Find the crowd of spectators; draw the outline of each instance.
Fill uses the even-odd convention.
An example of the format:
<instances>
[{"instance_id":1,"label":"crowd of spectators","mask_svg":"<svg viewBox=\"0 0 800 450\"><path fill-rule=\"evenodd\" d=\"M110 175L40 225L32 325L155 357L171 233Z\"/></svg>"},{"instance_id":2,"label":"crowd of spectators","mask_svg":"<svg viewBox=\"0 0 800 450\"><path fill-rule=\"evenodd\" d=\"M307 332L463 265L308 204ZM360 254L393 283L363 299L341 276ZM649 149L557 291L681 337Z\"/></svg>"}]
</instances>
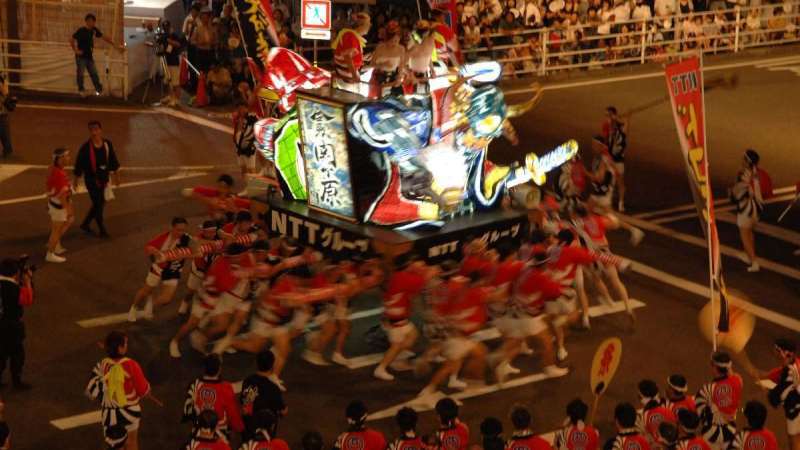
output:
<instances>
[{"instance_id":1,"label":"crowd of spectators","mask_svg":"<svg viewBox=\"0 0 800 450\"><path fill-rule=\"evenodd\" d=\"M482 49L489 48L491 58L505 61L505 74L530 75L541 65L545 38L547 54L557 54L549 57L548 65L576 65L598 68L608 62L639 61L643 46L647 57L658 59L670 52L695 49L713 50L732 47L736 16L729 11L737 7L759 6L754 1L742 0L474 0L459 0L460 32L468 59L488 56ZM775 3L741 13L742 43L757 43L768 37L772 40L797 37L797 18L789 16L794 5L790 2Z\"/></svg>"}]
</instances>

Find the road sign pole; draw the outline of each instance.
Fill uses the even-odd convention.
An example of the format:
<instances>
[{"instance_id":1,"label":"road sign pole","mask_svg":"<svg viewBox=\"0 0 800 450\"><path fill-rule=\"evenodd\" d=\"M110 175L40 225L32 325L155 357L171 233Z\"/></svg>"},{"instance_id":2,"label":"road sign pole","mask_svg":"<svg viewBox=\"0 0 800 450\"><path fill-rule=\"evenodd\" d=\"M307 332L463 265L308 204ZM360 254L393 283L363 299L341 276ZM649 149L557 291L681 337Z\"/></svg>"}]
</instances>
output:
<instances>
[{"instance_id":1,"label":"road sign pole","mask_svg":"<svg viewBox=\"0 0 800 450\"><path fill-rule=\"evenodd\" d=\"M313 63L314 67L317 67L318 65L317 56L318 44L318 40L314 39L316 40L313 40Z\"/></svg>"}]
</instances>

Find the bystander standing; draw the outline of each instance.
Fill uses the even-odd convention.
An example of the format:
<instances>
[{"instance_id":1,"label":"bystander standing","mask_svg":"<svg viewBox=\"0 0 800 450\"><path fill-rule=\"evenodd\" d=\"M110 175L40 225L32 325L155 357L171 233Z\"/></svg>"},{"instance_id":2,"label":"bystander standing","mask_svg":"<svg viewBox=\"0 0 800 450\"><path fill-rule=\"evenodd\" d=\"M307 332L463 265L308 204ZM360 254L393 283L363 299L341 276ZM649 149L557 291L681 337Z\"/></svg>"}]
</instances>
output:
<instances>
[{"instance_id":1,"label":"bystander standing","mask_svg":"<svg viewBox=\"0 0 800 450\"><path fill-rule=\"evenodd\" d=\"M10 362L10 368L13 387L19 390L27 390L32 386L22 381L22 372L25 360L25 351L24 347L25 331L23 316L23 308L32 304L33 298L32 277L32 269L27 266L27 257L20 259L5 259L0 262L0 378L5 370L7 362Z\"/></svg>"},{"instance_id":2,"label":"bystander standing","mask_svg":"<svg viewBox=\"0 0 800 450\"><path fill-rule=\"evenodd\" d=\"M0 145L2 148L2 155L4 159L12 153L11 135L9 117L11 111L15 105L15 99L10 95L9 80L7 76L0 75Z\"/></svg>"},{"instance_id":3,"label":"bystander standing","mask_svg":"<svg viewBox=\"0 0 800 450\"><path fill-rule=\"evenodd\" d=\"M97 37L102 39L111 45L116 46L112 39L104 34L95 26L96 22L96 16L90 13L85 16L85 25L74 32L70 40L70 44L75 55L77 72L77 84L80 95L84 97L87 95L84 89L84 71L88 70L91 79L97 95L103 94L103 87L100 81L93 56L94 38ZM120 44L119 49L124 51L124 44Z\"/></svg>"}]
</instances>

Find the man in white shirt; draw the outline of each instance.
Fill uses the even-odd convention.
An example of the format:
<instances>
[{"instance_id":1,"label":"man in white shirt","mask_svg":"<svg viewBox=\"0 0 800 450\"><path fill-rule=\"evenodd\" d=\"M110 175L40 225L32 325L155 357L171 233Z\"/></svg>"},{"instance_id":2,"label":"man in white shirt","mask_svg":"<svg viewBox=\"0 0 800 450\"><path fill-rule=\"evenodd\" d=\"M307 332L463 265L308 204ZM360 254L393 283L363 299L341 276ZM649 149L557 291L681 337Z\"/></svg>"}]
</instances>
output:
<instances>
[{"instance_id":1,"label":"man in white shirt","mask_svg":"<svg viewBox=\"0 0 800 450\"><path fill-rule=\"evenodd\" d=\"M655 12L657 16L662 17L666 17L674 15L676 11L676 4L675 0L655 0L654 5Z\"/></svg>"},{"instance_id":2,"label":"man in white shirt","mask_svg":"<svg viewBox=\"0 0 800 450\"><path fill-rule=\"evenodd\" d=\"M651 9L649 5L643 2L643 0L636 0L636 5L632 13L632 19L634 20L641 21L650 19L652 17L652 13Z\"/></svg>"},{"instance_id":3,"label":"man in white shirt","mask_svg":"<svg viewBox=\"0 0 800 450\"><path fill-rule=\"evenodd\" d=\"M630 20L631 12L631 8L628 0L617 0L616 5L613 10L615 23L626 22Z\"/></svg>"}]
</instances>

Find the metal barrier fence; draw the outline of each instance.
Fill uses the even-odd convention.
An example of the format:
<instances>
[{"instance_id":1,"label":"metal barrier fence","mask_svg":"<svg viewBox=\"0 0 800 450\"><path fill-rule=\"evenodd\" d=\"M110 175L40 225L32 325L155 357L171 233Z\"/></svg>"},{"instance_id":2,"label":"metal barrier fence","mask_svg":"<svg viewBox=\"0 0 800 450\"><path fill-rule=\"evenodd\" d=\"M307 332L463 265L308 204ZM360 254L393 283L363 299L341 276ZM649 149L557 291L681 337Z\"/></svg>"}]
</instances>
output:
<instances>
[{"instance_id":1,"label":"metal barrier fence","mask_svg":"<svg viewBox=\"0 0 800 450\"><path fill-rule=\"evenodd\" d=\"M508 78L538 75L542 76L559 71L581 69L596 69L625 64L643 64L649 62L659 62L701 51L707 53L737 52L749 48L781 45L800 41L798 30L800 1L783 3L671 16L669 19L657 18L616 22L611 25L607 33L585 33L576 27L545 28L530 30L519 30L512 33L497 33L481 36L481 46L464 46L463 51L469 60L493 59L504 64L504 77ZM773 15L777 7L788 9L792 12Z\"/></svg>"},{"instance_id":2,"label":"metal barrier fence","mask_svg":"<svg viewBox=\"0 0 800 450\"><path fill-rule=\"evenodd\" d=\"M55 42L0 39L0 48L3 52L3 57L0 63L0 72L19 73L19 82L11 82L11 86L40 91L77 93L75 56L68 42ZM128 87L128 67L127 50L118 51L107 47L95 49L94 58L100 79L105 91L111 95L127 99ZM11 59L19 59L21 68L15 68L6 62ZM88 73L84 73L86 88L93 89ZM11 53L8 49L18 47L20 51Z\"/></svg>"}]
</instances>

